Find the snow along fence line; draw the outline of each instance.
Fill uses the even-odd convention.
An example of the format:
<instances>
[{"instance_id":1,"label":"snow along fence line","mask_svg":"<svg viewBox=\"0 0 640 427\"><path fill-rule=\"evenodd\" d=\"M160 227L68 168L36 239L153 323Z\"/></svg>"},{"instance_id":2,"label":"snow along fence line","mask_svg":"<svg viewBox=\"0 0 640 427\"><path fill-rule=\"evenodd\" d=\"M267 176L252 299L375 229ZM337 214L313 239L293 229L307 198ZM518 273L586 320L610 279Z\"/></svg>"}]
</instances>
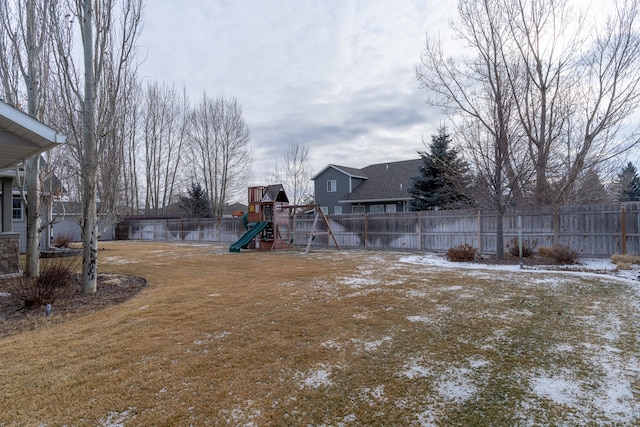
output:
<instances>
[{"instance_id":1,"label":"snow along fence line","mask_svg":"<svg viewBox=\"0 0 640 427\"><path fill-rule=\"evenodd\" d=\"M384 250L392 249L443 252L454 246L467 243L487 254L496 253L496 234L498 217L494 212L482 210L439 210L416 212L328 215L331 230L341 248ZM504 240L505 246L520 235L524 240L537 241L537 247L548 247L557 244L568 246L577 251L580 256L607 257L615 253L640 254L640 202L607 205L587 206L571 206L521 211L508 211L503 218ZM115 238L125 240L188 241L195 242L234 243L244 232L239 218L224 218L219 222L214 219L146 219L138 217L117 223ZM280 234L295 246L305 247L313 225L313 215L298 215L288 228L279 230ZM333 247L333 242L328 235L317 235L313 241L313 247ZM315 231L327 231L322 229L324 225L318 222Z\"/></svg>"}]
</instances>

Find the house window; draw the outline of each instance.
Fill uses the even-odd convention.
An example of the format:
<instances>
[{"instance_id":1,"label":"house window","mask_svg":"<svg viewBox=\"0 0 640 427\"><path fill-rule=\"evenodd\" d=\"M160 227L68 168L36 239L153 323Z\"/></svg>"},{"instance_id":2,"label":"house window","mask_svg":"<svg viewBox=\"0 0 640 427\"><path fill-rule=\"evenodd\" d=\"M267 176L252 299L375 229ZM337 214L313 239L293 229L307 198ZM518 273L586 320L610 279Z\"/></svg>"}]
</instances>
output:
<instances>
[{"instance_id":1,"label":"house window","mask_svg":"<svg viewBox=\"0 0 640 427\"><path fill-rule=\"evenodd\" d=\"M371 205L370 208L370 213L384 213L384 205L380 204L375 204L377 205Z\"/></svg>"},{"instance_id":2,"label":"house window","mask_svg":"<svg viewBox=\"0 0 640 427\"><path fill-rule=\"evenodd\" d=\"M365 212L365 206L353 206L352 209L352 213L357 214L364 214Z\"/></svg>"},{"instance_id":3,"label":"house window","mask_svg":"<svg viewBox=\"0 0 640 427\"><path fill-rule=\"evenodd\" d=\"M322 212L326 215L328 214L328 207L324 206L321 206L320 208Z\"/></svg>"},{"instance_id":4,"label":"house window","mask_svg":"<svg viewBox=\"0 0 640 427\"><path fill-rule=\"evenodd\" d=\"M21 221L23 220L23 216L22 199L19 197L14 197L13 200L12 218L17 221Z\"/></svg>"},{"instance_id":5,"label":"house window","mask_svg":"<svg viewBox=\"0 0 640 427\"><path fill-rule=\"evenodd\" d=\"M386 207L386 212L389 213L395 213L397 211L396 204L387 204Z\"/></svg>"},{"instance_id":6,"label":"house window","mask_svg":"<svg viewBox=\"0 0 640 427\"><path fill-rule=\"evenodd\" d=\"M336 180L327 180L327 192L336 192Z\"/></svg>"},{"instance_id":7,"label":"house window","mask_svg":"<svg viewBox=\"0 0 640 427\"><path fill-rule=\"evenodd\" d=\"M334 206L334 214L341 214L343 213L342 208L342 206Z\"/></svg>"}]
</instances>

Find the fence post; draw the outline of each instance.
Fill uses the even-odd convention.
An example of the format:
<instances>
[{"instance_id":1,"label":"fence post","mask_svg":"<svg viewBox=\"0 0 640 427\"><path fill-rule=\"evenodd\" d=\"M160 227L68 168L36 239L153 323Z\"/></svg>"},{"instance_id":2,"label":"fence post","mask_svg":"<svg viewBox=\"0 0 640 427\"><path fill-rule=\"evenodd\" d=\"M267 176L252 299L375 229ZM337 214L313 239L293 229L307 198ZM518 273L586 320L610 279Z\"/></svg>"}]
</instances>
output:
<instances>
[{"instance_id":1,"label":"fence post","mask_svg":"<svg viewBox=\"0 0 640 427\"><path fill-rule=\"evenodd\" d=\"M368 247L368 215L366 212L364 215L364 248L367 249Z\"/></svg>"},{"instance_id":2,"label":"fence post","mask_svg":"<svg viewBox=\"0 0 640 427\"><path fill-rule=\"evenodd\" d=\"M477 243L479 253L482 253L482 237L481 220L482 220L481 216L481 212L479 209L477 212L477 233L478 245Z\"/></svg>"},{"instance_id":3,"label":"fence post","mask_svg":"<svg viewBox=\"0 0 640 427\"><path fill-rule=\"evenodd\" d=\"M419 239L418 243L418 247L419 251L422 251L423 250L422 239L422 228L421 215L421 211L417 211L418 221L418 239Z\"/></svg>"},{"instance_id":4,"label":"fence post","mask_svg":"<svg viewBox=\"0 0 640 427\"><path fill-rule=\"evenodd\" d=\"M553 213L553 244L554 246L559 244L559 219L558 208L554 206Z\"/></svg>"},{"instance_id":5,"label":"fence post","mask_svg":"<svg viewBox=\"0 0 640 427\"><path fill-rule=\"evenodd\" d=\"M627 243L626 238L627 240L626 221L626 211L624 205L623 207L622 205L620 214L621 228L621 253L626 255L627 251Z\"/></svg>"}]
</instances>

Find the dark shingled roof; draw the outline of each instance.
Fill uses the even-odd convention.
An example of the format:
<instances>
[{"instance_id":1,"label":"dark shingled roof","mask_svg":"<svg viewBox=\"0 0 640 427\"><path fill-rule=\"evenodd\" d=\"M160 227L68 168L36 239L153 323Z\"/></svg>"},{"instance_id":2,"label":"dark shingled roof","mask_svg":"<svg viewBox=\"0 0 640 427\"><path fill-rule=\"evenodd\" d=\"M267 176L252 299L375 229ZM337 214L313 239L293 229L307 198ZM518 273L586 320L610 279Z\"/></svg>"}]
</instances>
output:
<instances>
[{"instance_id":1,"label":"dark shingled roof","mask_svg":"<svg viewBox=\"0 0 640 427\"><path fill-rule=\"evenodd\" d=\"M411 200L411 196L409 195L408 190L412 183L414 177L419 176L419 169L422 163L422 159L413 159L415 160L400 161L370 165L361 169L345 168L360 171L360 176L364 175L368 178L350 193L345 194L340 201L357 202L386 201Z\"/></svg>"},{"instance_id":2,"label":"dark shingled roof","mask_svg":"<svg viewBox=\"0 0 640 427\"><path fill-rule=\"evenodd\" d=\"M288 198L285 192L282 184L273 184L275 185L270 185L266 187L265 195L263 197L262 201L276 201L289 203Z\"/></svg>"}]
</instances>

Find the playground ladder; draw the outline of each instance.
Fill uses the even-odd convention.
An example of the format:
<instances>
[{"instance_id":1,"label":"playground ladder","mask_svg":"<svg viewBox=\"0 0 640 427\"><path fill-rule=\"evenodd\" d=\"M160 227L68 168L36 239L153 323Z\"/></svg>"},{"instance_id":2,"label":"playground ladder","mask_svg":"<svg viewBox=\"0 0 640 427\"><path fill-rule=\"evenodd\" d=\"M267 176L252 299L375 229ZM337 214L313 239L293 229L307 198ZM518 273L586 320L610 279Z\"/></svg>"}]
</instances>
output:
<instances>
[{"instance_id":1,"label":"playground ladder","mask_svg":"<svg viewBox=\"0 0 640 427\"><path fill-rule=\"evenodd\" d=\"M315 206L315 215L311 231L309 237L305 252L303 253L307 254L309 252L312 240L317 235L327 235L327 234L331 236L337 249L340 250L340 248L334 235L331 230L328 219L320 207L321 206ZM320 216L321 216L327 227L327 232L316 232L316 228L318 220Z\"/></svg>"}]
</instances>

